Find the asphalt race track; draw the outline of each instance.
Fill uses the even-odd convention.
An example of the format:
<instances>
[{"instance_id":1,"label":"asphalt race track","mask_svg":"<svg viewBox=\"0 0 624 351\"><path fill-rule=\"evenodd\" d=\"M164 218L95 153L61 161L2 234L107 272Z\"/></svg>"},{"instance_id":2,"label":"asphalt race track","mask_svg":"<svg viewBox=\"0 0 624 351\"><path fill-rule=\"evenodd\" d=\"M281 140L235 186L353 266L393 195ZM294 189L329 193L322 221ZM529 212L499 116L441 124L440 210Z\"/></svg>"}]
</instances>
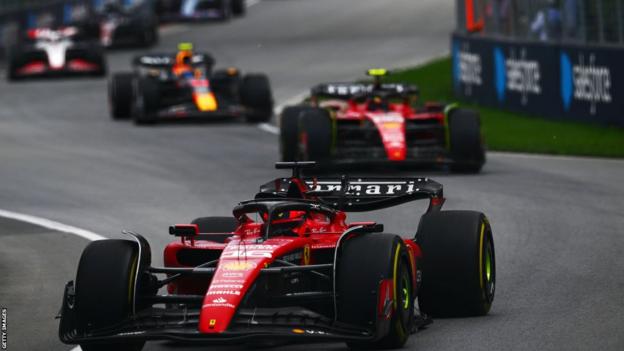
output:
<instances>
[{"instance_id":1,"label":"asphalt race track","mask_svg":"<svg viewBox=\"0 0 624 351\"><path fill-rule=\"evenodd\" d=\"M14 83L0 82L0 209L35 215L84 228L109 237L120 237L120 229L132 229L149 237L157 263L163 246L170 240L166 226L206 215L227 215L238 201L252 197L260 184L281 174L271 166L279 158L276 136L244 123L171 124L145 127L109 120L104 78ZM497 154L490 154L482 175L464 176L428 171L417 172L444 183L448 209L480 209L489 216L495 236L497 263L497 295L489 317L436 320L434 324L413 336L406 347L411 350L624 350L624 209L624 161ZM320 81L359 78L368 66L403 67L448 52L449 35L454 23L454 0L266 0L251 6L246 17L226 24L174 25L164 29L159 51L173 51L178 41L193 41L197 48L213 52L220 67L235 65L246 71L266 72L270 75L278 104L286 103ZM0 219L0 305L9 309L9 350L71 350L57 340L56 316L65 282L74 277L77 260L87 240L12 220ZM412 237L425 204L416 203L363 216L384 223L389 231ZM111 71L128 69L130 58L139 51L115 51L108 57ZM343 344L323 344L314 346L284 347L278 349L335 350L344 349ZM167 343L148 343L146 350L172 350L180 346Z\"/></svg>"}]
</instances>

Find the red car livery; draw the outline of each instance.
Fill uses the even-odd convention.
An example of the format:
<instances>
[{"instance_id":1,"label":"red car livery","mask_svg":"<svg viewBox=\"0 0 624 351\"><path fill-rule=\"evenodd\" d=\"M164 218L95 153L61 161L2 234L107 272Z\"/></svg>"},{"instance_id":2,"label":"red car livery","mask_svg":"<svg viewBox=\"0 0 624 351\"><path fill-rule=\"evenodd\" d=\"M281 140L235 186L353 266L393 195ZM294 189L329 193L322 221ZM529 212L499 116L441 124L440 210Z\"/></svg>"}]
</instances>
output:
<instances>
[{"instance_id":1,"label":"red car livery","mask_svg":"<svg viewBox=\"0 0 624 351\"><path fill-rule=\"evenodd\" d=\"M441 211L444 200L441 184L425 178L304 179L299 176L302 167L311 167L314 163L279 163L278 168L293 168L292 177L279 178L264 185L254 199L239 203L229 217L201 217L191 223L170 226L169 233L180 238L164 249L164 267L152 267L150 246L142 235L127 232L133 240L107 240L92 242L83 252L75 280L66 285L60 317L60 339L67 344L79 344L86 351L107 347L117 350L140 350L147 340L164 339L202 344L285 341L289 342L344 341L351 347L402 348L410 335L428 322L430 316L474 316L488 313L494 297L495 278L494 247L490 225L483 213L470 211ZM410 238L384 232L383 225L373 222L347 222L347 213L382 209L418 199L429 199L429 207Z\"/></svg>"},{"instance_id":2,"label":"red car livery","mask_svg":"<svg viewBox=\"0 0 624 351\"><path fill-rule=\"evenodd\" d=\"M376 79L371 83L331 83L321 84L313 88L309 97L303 104L287 107L282 111L280 125L281 157L283 161L312 160L328 165L392 164L397 165L448 165L454 172L478 172L486 160L480 128L480 119L477 112L429 101L423 105L417 104L419 90L416 86L404 83L383 83L382 79L388 72L383 69L372 69L368 73Z\"/></svg>"}]
</instances>

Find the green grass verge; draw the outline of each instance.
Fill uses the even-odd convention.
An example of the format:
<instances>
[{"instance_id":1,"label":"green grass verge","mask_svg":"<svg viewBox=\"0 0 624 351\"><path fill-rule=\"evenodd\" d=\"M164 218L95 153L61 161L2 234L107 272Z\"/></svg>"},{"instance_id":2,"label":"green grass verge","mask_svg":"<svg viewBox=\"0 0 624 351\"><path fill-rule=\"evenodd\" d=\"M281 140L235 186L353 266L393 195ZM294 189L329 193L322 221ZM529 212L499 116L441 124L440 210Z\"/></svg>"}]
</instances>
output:
<instances>
[{"instance_id":1,"label":"green grass verge","mask_svg":"<svg viewBox=\"0 0 624 351\"><path fill-rule=\"evenodd\" d=\"M489 150L510 151L518 152L611 157L624 157L624 128L608 127L572 122L553 121L533 116L506 111L499 109L463 104L480 110L482 122L482 128ZM449 102L457 100L452 94L451 62L450 58L443 58L418 67L394 72L387 81L405 81L417 84L421 89L421 101L442 101Z\"/></svg>"}]
</instances>

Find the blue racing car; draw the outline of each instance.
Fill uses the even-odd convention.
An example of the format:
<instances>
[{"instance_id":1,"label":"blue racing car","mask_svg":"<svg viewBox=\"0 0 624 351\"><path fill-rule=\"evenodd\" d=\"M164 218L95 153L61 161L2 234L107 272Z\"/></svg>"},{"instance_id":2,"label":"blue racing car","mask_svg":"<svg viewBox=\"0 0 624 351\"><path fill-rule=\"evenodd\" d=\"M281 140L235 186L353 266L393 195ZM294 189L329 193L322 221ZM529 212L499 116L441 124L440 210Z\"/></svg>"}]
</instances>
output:
<instances>
[{"instance_id":1,"label":"blue racing car","mask_svg":"<svg viewBox=\"0 0 624 351\"><path fill-rule=\"evenodd\" d=\"M194 20L213 19L228 20L233 16L240 16L244 15L246 7L245 0L157 0L157 11L161 21L177 21Z\"/></svg>"}]
</instances>

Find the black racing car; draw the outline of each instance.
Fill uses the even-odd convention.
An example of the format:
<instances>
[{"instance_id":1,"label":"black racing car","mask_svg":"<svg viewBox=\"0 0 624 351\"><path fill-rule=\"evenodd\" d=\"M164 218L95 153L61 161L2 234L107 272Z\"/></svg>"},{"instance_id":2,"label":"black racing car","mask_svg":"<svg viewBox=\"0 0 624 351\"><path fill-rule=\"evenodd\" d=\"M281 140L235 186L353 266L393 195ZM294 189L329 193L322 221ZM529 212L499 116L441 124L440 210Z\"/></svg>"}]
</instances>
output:
<instances>
[{"instance_id":1,"label":"black racing car","mask_svg":"<svg viewBox=\"0 0 624 351\"><path fill-rule=\"evenodd\" d=\"M101 10L96 12L88 22L87 25L93 37L98 39L102 46L106 47L151 46L157 43L158 39L158 26L159 22L155 10L153 1L145 1L132 5L126 6L116 3L108 3Z\"/></svg>"},{"instance_id":2,"label":"black racing car","mask_svg":"<svg viewBox=\"0 0 624 351\"><path fill-rule=\"evenodd\" d=\"M175 55L168 54L137 56L133 62L134 72L115 74L109 82L109 96L111 115L113 119L133 118L136 123L152 123L161 120L178 120L216 118L232 118L243 117L249 122L267 122L273 114L273 100L269 80L265 74L250 74L242 75L238 69L232 68L221 70L213 70L214 60L209 54L196 54L192 55L191 70L182 74L175 73Z\"/></svg>"}]
</instances>

